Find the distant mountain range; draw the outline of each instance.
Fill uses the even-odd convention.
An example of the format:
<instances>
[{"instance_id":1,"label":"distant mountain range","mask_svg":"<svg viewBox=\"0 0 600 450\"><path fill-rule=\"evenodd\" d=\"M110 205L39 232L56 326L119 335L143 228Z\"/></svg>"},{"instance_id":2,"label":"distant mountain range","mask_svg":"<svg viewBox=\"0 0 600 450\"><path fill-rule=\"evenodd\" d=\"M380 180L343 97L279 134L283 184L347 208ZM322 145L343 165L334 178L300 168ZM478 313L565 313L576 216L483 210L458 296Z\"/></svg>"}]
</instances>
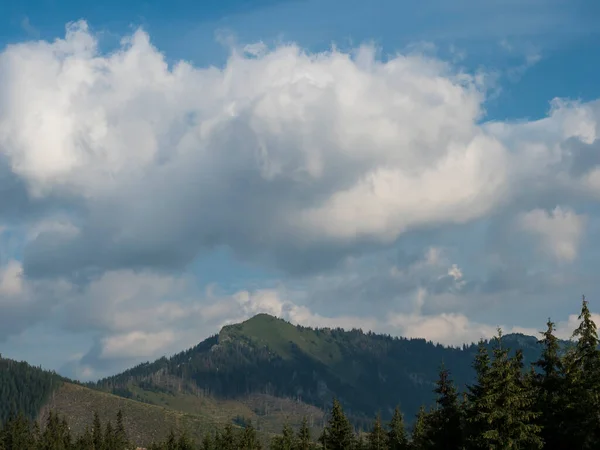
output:
<instances>
[{"instance_id":1,"label":"distant mountain range","mask_svg":"<svg viewBox=\"0 0 600 450\"><path fill-rule=\"evenodd\" d=\"M127 424L139 445L163 437L171 427L186 428L193 436L212 427L232 423L240 425L251 419L266 440L270 434L279 432L285 421L296 427L304 415L317 431L334 396L340 400L352 421L359 427L368 424L379 411L385 420L390 417L394 407L400 405L409 424L421 404L430 405L433 401L432 391L442 362L461 389L473 380L474 373L471 364L478 347L474 344L453 348L434 344L423 339L406 339L356 330L316 329L294 325L266 314L260 314L242 323L224 327L220 332L190 349L170 357L139 365L112 377L83 385L23 363L0 359L0 404L7 405L0 412L0 420L5 418L10 408L20 408L32 417L43 416L51 407L66 416L76 430L90 422L94 409L103 417L112 417L116 407L124 409ZM525 366L539 358L541 350L536 337L510 333L502 338L503 346L523 350Z\"/></svg>"}]
</instances>

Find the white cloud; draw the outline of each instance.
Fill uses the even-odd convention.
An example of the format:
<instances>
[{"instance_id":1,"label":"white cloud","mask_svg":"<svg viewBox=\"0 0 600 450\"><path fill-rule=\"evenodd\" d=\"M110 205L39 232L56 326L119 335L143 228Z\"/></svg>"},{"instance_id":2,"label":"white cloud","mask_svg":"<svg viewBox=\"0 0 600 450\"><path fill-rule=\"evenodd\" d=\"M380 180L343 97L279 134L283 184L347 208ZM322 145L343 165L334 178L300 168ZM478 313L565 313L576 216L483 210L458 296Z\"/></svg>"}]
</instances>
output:
<instances>
[{"instance_id":1,"label":"white cloud","mask_svg":"<svg viewBox=\"0 0 600 450\"><path fill-rule=\"evenodd\" d=\"M23 273L21 264L17 261L12 260L0 268L0 304L4 300L11 297L20 296L23 292Z\"/></svg>"},{"instance_id":2,"label":"white cloud","mask_svg":"<svg viewBox=\"0 0 600 450\"><path fill-rule=\"evenodd\" d=\"M223 244L246 257L270 261L289 271L327 246L339 248L341 258L363 243L389 243L407 231L448 224L463 224L485 216L507 203L543 171L548 179L562 170L560 143L573 136L588 144L595 136L596 110L586 105L555 101L550 117L535 124L480 124L485 96L479 75L468 75L435 58L418 54L398 55L385 62L375 59L375 50L365 46L350 54L337 51L310 55L292 44L269 49L263 43L234 50L224 68L198 68L182 61L170 67L142 30L123 40L122 49L106 55L99 52L96 41L84 21L69 25L65 38L51 42L28 42L7 47L0 57L0 150L38 203L59 199L70 207L69 234L57 229L29 239L24 264L26 273L62 275L92 267L101 271L136 266L183 266L208 246ZM543 192L550 184L537 185Z\"/></svg>"},{"instance_id":3,"label":"white cloud","mask_svg":"<svg viewBox=\"0 0 600 450\"><path fill-rule=\"evenodd\" d=\"M102 350L99 358L124 358L133 359L155 357L171 345L175 340L175 336L173 332L169 330L159 332L150 333L139 331L133 331L125 334L109 336L102 340Z\"/></svg>"},{"instance_id":4,"label":"white cloud","mask_svg":"<svg viewBox=\"0 0 600 450\"><path fill-rule=\"evenodd\" d=\"M521 215L518 220L521 227L525 230L538 236L540 240L541 249L555 258L560 261L572 262L576 259L579 245L585 230L586 220L586 215L577 215L574 211L557 206L555 209L549 212L541 209L535 209Z\"/></svg>"},{"instance_id":5,"label":"white cloud","mask_svg":"<svg viewBox=\"0 0 600 450\"><path fill-rule=\"evenodd\" d=\"M468 231L451 244L462 250L471 244L472 223L512 217L520 210L519 225L539 238L540 248L559 261L576 262L585 229L584 202L596 202L600 188L599 163L579 160L577 145L592 153L598 142L599 101L586 103L555 100L547 117L536 121L482 123L486 98L485 74L467 74L431 56L414 53L378 60L374 49L366 46L349 53L335 50L313 55L292 44L269 48L261 43L234 49L224 68L201 68L182 61L170 66L141 29L123 40L122 48L103 55L84 21L69 26L64 39L10 45L0 55L0 171L0 184L11 180L28 190L15 210L38 208L17 226L0 214L0 227L18 228L26 242L0 271L0 340L59 310L69 331L98 333L97 345L84 358L80 369L97 375L101 362L132 357L136 347L148 358L179 350L218 330L220 325L266 311L305 325L359 327L456 344L495 332L496 326L468 317L468 304L483 309L512 278L503 273L486 281L490 264L484 247L458 259L431 236L447 226ZM200 253L221 246L231 248L236 256L278 268L284 275L281 289L237 289L231 296L200 292L186 268ZM366 271L369 254L392 245L429 250L414 262L387 260ZM286 276L329 269L346 260L345 272L327 273L303 280L299 289ZM550 213L545 209L556 194L566 201ZM525 274L513 294L530 278ZM550 272L539 279L558 279ZM576 161L586 170L573 170ZM498 260L492 269L508 264Z\"/></svg>"}]
</instances>

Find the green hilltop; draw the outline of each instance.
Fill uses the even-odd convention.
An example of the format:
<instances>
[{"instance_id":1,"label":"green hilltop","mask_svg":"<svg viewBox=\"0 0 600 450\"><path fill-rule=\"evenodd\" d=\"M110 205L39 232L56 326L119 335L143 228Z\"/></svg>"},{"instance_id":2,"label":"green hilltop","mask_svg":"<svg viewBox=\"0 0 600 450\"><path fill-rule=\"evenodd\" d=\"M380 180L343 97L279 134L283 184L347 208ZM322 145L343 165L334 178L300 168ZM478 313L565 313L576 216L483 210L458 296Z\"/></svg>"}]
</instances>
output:
<instances>
[{"instance_id":1,"label":"green hilltop","mask_svg":"<svg viewBox=\"0 0 600 450\"><path fill-rule=\"evenodd\" d=\"M366 428L377 411L388 421L396 405L400 405L410 424L422 404L431 404L440 365L443 361L460 388L471 382L474 374L471 364L477 349L475 344L452 348L417 339L407 339L354 330L303 327L266 314L259 314L243 322L223 327L219 333L180 353L136 366L124 372L93 383L81 384L29 365L0 358L0 421L5 420L10 410L21 409L30 417L42 419L51 408L67 418L76 432L81 432L95 410L104 422L109 420L117 409L123 409L128 426L139 445L165 437L170 429L185 430L192 436L200 436L204 431L232 424L237 427L252 422L264 443L286 423L297 429L303 417L308 417L313 432L317 433L323 425L333 397L339 398L352 422L360 428ZM539 357L540 350L535 337L514 334L503 337L506 346L523 349L526 365Z\"/></svg>"}]
</instances>

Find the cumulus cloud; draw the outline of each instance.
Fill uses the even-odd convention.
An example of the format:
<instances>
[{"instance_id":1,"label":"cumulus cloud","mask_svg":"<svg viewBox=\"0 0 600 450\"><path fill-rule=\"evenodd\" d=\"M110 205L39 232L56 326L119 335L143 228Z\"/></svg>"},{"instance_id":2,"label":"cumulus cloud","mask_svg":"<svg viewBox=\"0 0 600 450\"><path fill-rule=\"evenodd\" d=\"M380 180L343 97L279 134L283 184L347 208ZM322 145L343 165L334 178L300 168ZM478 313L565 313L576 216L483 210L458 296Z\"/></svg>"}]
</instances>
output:
<instances>
[{"instance_id":1,"label":"cumulus cloud","mask_svg":"<svg viewBox=\"0 0 600 450\"><path fill-rule=\"evenodd\" d=\"M272 48L260 43L233 49L224 67L198 67L183 60L170 65L142 29L125 38L115 52L103 53L85 21L70 24L63 39L12 44L0 53L0 225L18 236L19 245L0 264L0 339L17 334L47 314L60 315L62 326L73 333L96 332L94 347L79 360L79 371L87 376L113 363L124 364L134 356L151 358L189 346L225 324L263 311L309 325L365 328L456 344L495 331L496 325L467 314L499 301L510 285L514 295L570 279L549 269L528 271L514 265L526 246L500 244L515 254L487 254L488 248L468 249L478 227L501 228L515 221L539 239L540 249L559 262L576 262L600 188L599 130L600 104L554 99L547 117L534 121L485 122L486 79L419 52L377 59L375 49L366 45L348 53L337 50L312 54L291 43ZM230 248L236 257L279 270L281 288L235 289L227 294L201 291L188 267L197 257L220 247ZM391 249L409 253L391 260L379 253ZM467 232L460 240L444 234L443 229ZM373 311L364 315L366 301Z\"/></svg>"},{"instance_id":2,"label":"cumulus cloud","mask_svg":"<svg viewBox=\"0 0 600 450\"><path fill-rule=\"evenodd\" d=\"M101 271L135 267L182 268L207 248L225 244L244 257L292 271L318 270L318 263L334 265L361 245L390 243L407 231L446 224L463 224L490 214L519 193L518 187L532 181L543 170L548 177L561 157L560 142L573 136L585 142L595 139L596 107L557 103L549 118L534 124L480 124L486 92L480 80L432 57L410 54L379 61L369 46L349 54L334 50L312 55L291 44L269 49L259 44L233 51L224 68L199 68L182 61L170 66L141 29L123 40L121 49L102 55L85 21L69 25L64 39L16 44L6 48L0 57L0 150L14 175L25 184L30 199L40 202L61 199L69 213L62 230L46 230L29 239L24 254L24 269L28 276L62 276L93 269ZM332 256L314 258L326 248Z\"/></svg>"},{"instance_id":3,"label":"cumulus cloud","mask_svg":"<svg viewBox=\"0 0 600 450\"><path fill-rule=\"evenodd\" d=\"M557 206L555 209L549 212L541 209L535 209L523 214L519 218L519 224L525 230L539 237L541 249L555 258L560 261L573 262L577 256L578 249L585 227L585 216L576 214L574 211Z\"/></svg>"}]
</instances>

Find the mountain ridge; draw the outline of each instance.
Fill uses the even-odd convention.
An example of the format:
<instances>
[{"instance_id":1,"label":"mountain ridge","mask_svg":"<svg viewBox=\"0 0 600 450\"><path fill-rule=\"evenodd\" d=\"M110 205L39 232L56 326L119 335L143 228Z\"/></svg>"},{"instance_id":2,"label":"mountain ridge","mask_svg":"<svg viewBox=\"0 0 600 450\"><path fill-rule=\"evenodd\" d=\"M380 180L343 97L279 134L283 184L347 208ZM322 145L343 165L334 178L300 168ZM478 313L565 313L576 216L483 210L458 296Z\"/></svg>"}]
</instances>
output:
<instances>
[{"instance_id":1,"label":"mountain ridge","mask_svg":"<svg viewBox=\"0 0 600 450\"><path fill-rule=\"evenodd\" d=\"M26 364L0 358L0 367L14 368L0 372L1 387L29 380L41 395L37 402L27 403L27 414L42 421L51 406L73 423L75 431L79 431L80 416L99 410L102 420L108 420L116 407L125 407L131 417L129 425L139 443L164 438L170 426L185 430L193 435L203 430L230 424L240 426L249 421L254 423L265 442L286 423L297 429L303 417L308 417L314 434L320 432L333 397L339 399L355 426L365 429L378 411L386 421L396 406L400 405L410 425L419 406L431 404L439 367L443 361L461 390L473 378L471 363L477 349L474 343L456 347L446 346L421 339L397 337L354 329L304 327L267 314L259 314L242 322L223 326L220 331L186 350L137 365L115 375L93 382L81 383ZM503 336L504 345L523 350L525 365L535 361L542 353L536 337L516 333ZM4 397L16 399L16 391L0 391ZM57 382L47 389L49 378ZM164 427L153 425L161 421L169 425ZM486 344L490 349L493 342L487 339Z\"/></svg>"}]
</instances>

